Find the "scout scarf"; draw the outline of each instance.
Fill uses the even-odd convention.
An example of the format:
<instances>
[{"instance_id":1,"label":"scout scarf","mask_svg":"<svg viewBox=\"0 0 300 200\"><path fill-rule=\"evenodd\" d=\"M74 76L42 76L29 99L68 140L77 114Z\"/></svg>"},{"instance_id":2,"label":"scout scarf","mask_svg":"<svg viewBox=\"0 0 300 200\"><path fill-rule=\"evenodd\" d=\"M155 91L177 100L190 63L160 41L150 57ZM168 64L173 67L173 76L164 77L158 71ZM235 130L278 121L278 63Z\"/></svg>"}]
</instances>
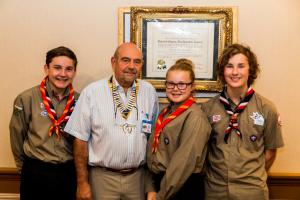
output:
<instances>
[{"instance_id":1,"label":"scout scarf","mask_svg":"<svg viewBox=\"0 0 300 200\"><path fill-rule=\"evenodd\" d=\"M226 111L230 118L229 124L225 131L224 141L227 143L228 138L233 128L234 129L235 129L238 136L242 138L242 134L239 128L238 120L238 116L246 107L248 103L252 97L254 93L254 91L250 86L249 88L244 99L239 103L235 110L236 111L233 111L228 100L225 95L225 87L223 90L220 96L220 102L223 104Z\"/></svg>"},{"instance_id":2,"label":"scout scarf","mask_svg":"<svg viewBox=\"0 0 300 200\"><path fill-rule=\"evenodd\" d=\"M112 92L113 99L114 103L119 110L122 116L126 121L135 104L137 99L138 89L139 91L139 85L137 80L135 80L135 83L136 87L133 87L128 101L126 105L125 105L121 102L121 98L117 90L117 86L115 84L113 80L113 77L111 77L108 82L109 85Z\"/></svg>"},{"instance_id":3,"label":"scout scarf","mask_svg":"<svg viewBox=\"0 0 300 200\"><path fill-rule=\"evenodd\" d=\"M190 97L181 105L164 120L163 119L164 115L170 110L169 106L163 109L158 118L156 122L156 125L154 139L152 146L152 153L156 153L157 149L158 149L159 139L159 138L164 127L171 121L177 117L186 110L194 103L195 103L195 99L192 97Z\"/></svg>"},{"instance_id":4,"label":"scout scarf","mask_svg":"<svg viewBox=\"0 0 300 200\"><path fill-rule=\"evenodd\" d=\"M40 89L44 106L47 111L48 115L52 122L52 124L50 128L48 133L49 137L51 137L54 131L58 140L59 138L60 140L61 133L60 129L60 125L64 122L68 121L69 118L74 108L75 104L74 91L71 83L69 86L70 92L66 105L62 114L59 118L58 118L50 97L47 91L46 86L46 82L48 78L48 76L43 79L43 80L40 85Z\"/></svg>"}]
</instances>

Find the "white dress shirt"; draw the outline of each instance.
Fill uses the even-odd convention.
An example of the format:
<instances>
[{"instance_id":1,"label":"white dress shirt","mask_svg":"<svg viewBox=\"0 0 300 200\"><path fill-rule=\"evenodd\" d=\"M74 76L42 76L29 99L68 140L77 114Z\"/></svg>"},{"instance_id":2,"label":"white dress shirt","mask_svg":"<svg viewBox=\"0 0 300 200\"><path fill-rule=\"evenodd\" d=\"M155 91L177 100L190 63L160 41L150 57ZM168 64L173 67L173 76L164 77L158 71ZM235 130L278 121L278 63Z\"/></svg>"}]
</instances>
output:
<instances>
[{"instance_id":1,"label":"white dress shirt","mask_svg":"<svg viewBox=\"0 0 300 200\"><path fill-rule=\"evenodd\" d=\"M109 77L90 84L82 91L74 110L64 130L78 139L88 142L88 147L89 159L88 164L92 166L99 166L120 169L133 168L145 163L146 159L147 134L142 127L145 121L154 123L158 113L158 99L155 90L151 84L142 80L138 80L139 87L137 96L137 100L127 120L123 119L113 100L112 93L108 83ZM113 77L119 93L124 104L126 104L133 88L129 88L126 95L123 88L117 82ZM134 83L132 87L137 87Z\"/></svg>"}]
</instances>

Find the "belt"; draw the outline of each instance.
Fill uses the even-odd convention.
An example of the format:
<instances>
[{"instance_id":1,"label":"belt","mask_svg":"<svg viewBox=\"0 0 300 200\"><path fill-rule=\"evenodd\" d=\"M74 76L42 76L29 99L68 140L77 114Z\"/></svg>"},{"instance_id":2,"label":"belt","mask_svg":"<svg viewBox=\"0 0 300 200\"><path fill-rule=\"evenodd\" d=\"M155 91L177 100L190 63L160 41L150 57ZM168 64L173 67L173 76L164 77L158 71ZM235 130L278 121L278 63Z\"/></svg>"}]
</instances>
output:
<instances>
[{"instance_id":1,"label":"belt","mask_svg":"<svg viewBox=\"0 0 300 200\"><path fill-rule=\"evenodd\" d=\"M108 171L118 173L124 175L131 174L135 172L139 169L143 167L145 165L141 165L139 166L134 168L118 169L111 168L105 167L99 167L102 168Z\"/></svg>"}]
</instances>

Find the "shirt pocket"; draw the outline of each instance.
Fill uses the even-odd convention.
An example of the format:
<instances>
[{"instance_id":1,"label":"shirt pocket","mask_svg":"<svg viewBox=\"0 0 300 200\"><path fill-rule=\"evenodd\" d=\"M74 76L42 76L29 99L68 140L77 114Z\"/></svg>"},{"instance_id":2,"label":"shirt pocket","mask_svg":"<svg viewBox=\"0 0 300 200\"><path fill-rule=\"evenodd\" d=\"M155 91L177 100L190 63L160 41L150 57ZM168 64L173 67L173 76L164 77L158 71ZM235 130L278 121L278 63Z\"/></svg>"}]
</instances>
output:
<instances>
[{"instance_id":1,"label":"shirt pocket","mask_svg":"<svg viewBox=\"0 0 300 200\"><path fill-rule=\"evenodd\" d=\"M258 125L253 123L253 120L250 119L248 122L247 126L242 133L244 137L244 139L246 146L247 149L252 152L255 151L260 151L263 146L264 140L263 136L264 126L262 125Z\"/></svg>"},{"instance_id":2,"label":"shirt pocket","mask_svg":"<svg viewBox=\"0 0 300 200\"><path fill-rule=\"evenodd\" d=\"M222 144L224 143L225 131L229 124L229 117L225 115L218 114L214 114L214 115L209 116L209 123L211 124L212 130L210 137L210 142L216 143L218 146L218 144Z\"/></svg>"}]
</instances>

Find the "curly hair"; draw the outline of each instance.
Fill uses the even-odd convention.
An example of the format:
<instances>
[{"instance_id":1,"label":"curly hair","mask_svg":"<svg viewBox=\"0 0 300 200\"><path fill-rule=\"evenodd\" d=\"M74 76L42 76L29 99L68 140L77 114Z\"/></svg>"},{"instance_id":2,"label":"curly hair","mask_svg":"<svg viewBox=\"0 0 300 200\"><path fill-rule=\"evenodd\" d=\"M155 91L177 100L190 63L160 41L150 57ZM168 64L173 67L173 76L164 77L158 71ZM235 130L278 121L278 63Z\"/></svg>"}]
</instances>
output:
<instances>
[{"instance_id":1,"label":"curly hair","mask_svg":"<svg viewBox=\"0 0 300 200\"><path fill-rule=\"evenodd\" d=\"M250 47L240 44L235 43L225 48L219 58L217 65L217 71L218 77L220 81L224 86L226 83L224 75L224 69L225 67L228 63L230 58L238 54L242 54L247 57L249 65L249 75L247 85L249 86L253 84L258 75L260 71L260 70L256 55L251 51Z\"/></svg>"}]
</instances>

